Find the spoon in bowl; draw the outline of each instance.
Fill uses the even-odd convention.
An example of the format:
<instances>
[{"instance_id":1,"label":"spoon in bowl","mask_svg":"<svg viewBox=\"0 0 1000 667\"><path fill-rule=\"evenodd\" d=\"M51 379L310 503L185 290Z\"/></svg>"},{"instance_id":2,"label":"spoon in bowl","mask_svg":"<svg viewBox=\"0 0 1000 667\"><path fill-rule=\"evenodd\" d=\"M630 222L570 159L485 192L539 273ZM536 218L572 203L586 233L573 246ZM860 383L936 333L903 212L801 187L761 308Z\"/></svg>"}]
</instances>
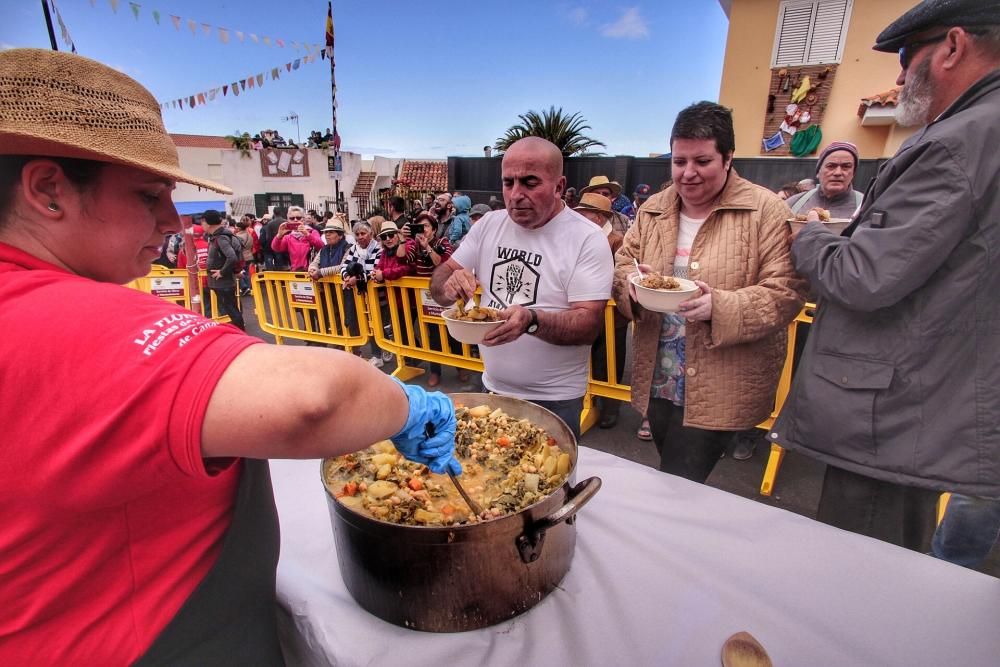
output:
<instances>
[{"instance_id":1,"label":"spoon in bowl","mask_svg":"<svg viewBox=\"0 0 1000 667\"><path fill-rule=\"evenodd\" d=\"M637 258L633 258L634 265L638 274L640 278L640 280L644 280L645 278L644 274L640 268Z\"/></svg>"}]
</instances>

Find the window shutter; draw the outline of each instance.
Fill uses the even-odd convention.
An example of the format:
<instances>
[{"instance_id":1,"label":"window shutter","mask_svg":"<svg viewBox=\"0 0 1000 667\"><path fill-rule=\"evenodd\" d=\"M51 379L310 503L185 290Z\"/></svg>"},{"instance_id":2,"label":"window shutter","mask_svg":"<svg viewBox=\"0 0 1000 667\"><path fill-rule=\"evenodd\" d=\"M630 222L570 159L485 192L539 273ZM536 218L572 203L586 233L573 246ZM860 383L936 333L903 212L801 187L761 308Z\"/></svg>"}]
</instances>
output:
<instances>
[{"instance_id":1,"label":"window shutter","mask_svg":"<svg viewBox=\"0 0 1000 667\"><path fill-rule=\"evenodd\" d=\"M821 64L839 62L853 0L784 0L780 6L774 46L772 67Z\"/></svg>"},{"instance_id":2,"label":"window shutter","mask_svg":"<svg viewBox=\"0 0 1000 667\"><path fill-rule=\"evenodd\" d=\"M774 66L800 64L805 61L806 50L813 13L814 5L810 3L802 5L783 5L782 12L779 22L779 29Z\"/></svg>"},{"instance_id":3,"label":"window shutter","mask_svg":"<svg viewBox=\"0 0 1000 667\"><path fill-rule=\"evenodd\" d=\"M818 5L806 62L818 64L835 62L839 61L841 40L847 8L847 0L828 1L818 3Z\"/></svg>"}]
</instances>

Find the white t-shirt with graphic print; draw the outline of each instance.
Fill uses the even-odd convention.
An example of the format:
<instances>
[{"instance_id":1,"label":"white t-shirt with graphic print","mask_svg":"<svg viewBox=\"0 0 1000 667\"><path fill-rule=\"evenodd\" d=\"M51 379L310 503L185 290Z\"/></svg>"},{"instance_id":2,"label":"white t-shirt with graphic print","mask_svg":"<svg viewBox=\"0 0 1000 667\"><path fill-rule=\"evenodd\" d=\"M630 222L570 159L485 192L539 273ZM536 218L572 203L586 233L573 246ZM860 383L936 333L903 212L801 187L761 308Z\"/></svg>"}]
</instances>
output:
<instances>
[{"instance_id":1,"label":"white t-shirt with graphic print","mask_svg":"<svg viewBox=\"0 0 1000 667\"><path fill-rule=\"evenodd\" d=\"M512 221L505 210L491 212L476 222L451 258L465 269L474 270L484 292L482 305L501 309L514 304L545 311L566 311L573 302L610 299L613 270L609 244L600 228L567 207L562 211L540 229L526 230ZM579 398L586 393L590 345L555 345L526 334L505 345L479 348L485 367L483 382L488 391L529 400L563 400Z\"/></svg>"}]
</instances>

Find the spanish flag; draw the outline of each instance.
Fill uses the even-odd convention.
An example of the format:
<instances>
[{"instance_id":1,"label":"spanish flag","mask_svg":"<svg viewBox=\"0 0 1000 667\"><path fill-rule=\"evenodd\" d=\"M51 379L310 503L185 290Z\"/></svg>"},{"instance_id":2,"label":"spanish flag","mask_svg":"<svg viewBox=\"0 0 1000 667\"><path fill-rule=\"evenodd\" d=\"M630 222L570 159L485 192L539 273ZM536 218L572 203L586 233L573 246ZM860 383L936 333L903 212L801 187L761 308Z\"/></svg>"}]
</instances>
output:
<instances>
[{"instance_id":1,"label":"spanish flag","mask_svg":"<svg viewBox=\"0 0 1000 667\"><path fill-rule=\"evenodd\" d=\"M334 26L332 14L332 0L328 4L328 14L326 22L325 38L325 42L327 54L328 57L332 57L334 45Z\"/></svg>"}]
</instances>

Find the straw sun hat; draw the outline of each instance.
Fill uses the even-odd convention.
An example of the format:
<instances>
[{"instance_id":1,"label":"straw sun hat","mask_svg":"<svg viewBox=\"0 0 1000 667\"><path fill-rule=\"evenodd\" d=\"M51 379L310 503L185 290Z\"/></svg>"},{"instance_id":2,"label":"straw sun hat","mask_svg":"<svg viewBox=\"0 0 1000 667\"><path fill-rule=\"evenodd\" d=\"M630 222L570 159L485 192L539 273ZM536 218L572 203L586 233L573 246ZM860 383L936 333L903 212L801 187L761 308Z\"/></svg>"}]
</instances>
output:
<instances>
[{"instance_id":1,"label":"straw sun hat","mask_svg":"<svg viewBox=\"0 0 1000 667\"><path fill-rule=\"evenodd\" d=\"M0 154L76 158L121 164L225 194L233 193L229 188L211 181L190 176L180 169L176 148L163 125L159 105L150 93L132 78L93 60L73 54L37 49L10 49L0 53Z\"/></svg>"}]
</instances>

